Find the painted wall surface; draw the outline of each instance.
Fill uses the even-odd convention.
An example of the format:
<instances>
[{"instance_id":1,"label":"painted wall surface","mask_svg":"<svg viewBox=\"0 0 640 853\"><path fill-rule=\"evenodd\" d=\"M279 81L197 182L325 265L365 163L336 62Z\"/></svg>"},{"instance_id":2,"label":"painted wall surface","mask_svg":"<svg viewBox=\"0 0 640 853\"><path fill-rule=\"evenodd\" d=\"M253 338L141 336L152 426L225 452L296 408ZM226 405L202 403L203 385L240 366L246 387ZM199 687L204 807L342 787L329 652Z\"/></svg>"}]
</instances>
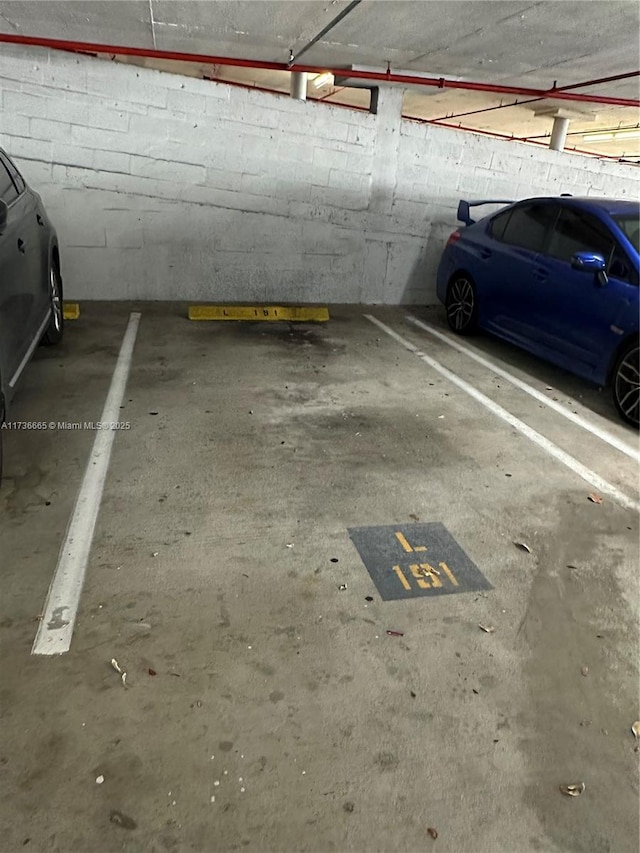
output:
<instances>
[{"instance_id":1,"label":"painted wall surface","mask_svg":"<svg viewBox=\"0 0 640 853\"><path fill-rule=\"evenodd\" d=\"M429 303L435 301L435 270L444 242L455 225L458 198L496 197L515 198L564 192L638 198L640 175L636 168L401 120L401 91L382 90L377 115L65 53L4 45L0 58L0 144L13 156L30 184L41 194L59 234L67 298L80 299L152 299L358 303Z\"/></svg>"}]
</instances>

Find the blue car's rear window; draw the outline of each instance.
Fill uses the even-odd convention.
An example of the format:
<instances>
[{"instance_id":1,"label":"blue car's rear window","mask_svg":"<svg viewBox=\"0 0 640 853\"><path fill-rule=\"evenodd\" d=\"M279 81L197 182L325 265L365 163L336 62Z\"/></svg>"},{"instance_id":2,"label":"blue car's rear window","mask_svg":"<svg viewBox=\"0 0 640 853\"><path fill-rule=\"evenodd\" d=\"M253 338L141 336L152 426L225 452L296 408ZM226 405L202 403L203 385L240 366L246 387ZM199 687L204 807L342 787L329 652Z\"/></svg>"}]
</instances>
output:
<instances>
[{"instance_id":1,"label":"blue car's rear window","mask_svg":"<svg viewBox=\"0 0 640 853\"><path fill-rule=\"evenodd\" d=\"M620 228L632 244L636 251L640 253L640 221L638 217L633 215L616 215L612 217L616 223Z\"/></svg>"}]
</instances>

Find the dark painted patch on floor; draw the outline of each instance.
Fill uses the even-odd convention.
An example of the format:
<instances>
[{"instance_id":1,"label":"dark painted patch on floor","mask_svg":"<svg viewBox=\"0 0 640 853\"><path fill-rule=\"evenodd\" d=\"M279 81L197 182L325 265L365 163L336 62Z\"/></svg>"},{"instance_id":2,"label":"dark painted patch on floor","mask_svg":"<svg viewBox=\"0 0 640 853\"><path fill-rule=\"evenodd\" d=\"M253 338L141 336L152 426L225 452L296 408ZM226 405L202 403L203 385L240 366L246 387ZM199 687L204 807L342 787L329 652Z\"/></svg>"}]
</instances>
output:
<instances>
[{"instance_id":1,"label":"dark painted patch on floor","mask_svg":"<svg viewBox=\"0 0 640 853\"><path fill-rule=\"evenodd\" d=\"M432 596L491 589L491 585L441 523L351 528L348 532L382 599L391 600L410 598L418 596Z\"/></svg>"}]
</instances>

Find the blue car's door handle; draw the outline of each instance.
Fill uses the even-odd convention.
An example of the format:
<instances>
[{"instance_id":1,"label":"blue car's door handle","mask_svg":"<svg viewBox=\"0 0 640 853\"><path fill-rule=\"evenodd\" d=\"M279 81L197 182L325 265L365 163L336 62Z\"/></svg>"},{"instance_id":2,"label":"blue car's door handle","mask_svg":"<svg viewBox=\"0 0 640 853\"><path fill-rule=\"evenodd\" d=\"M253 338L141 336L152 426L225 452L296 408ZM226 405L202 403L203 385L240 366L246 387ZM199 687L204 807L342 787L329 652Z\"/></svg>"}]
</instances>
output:
<instances>
[{"instance_id":1,"label":"blue car's door handle","mask_svg":"<svg viewBox=\"0 0 640 853\"><path fill-rule=\"evenodd\" d=\"M539 281L543 281L547 280L548 276L548 270L541 268L536 268L533 272L534 277Z\"/></svg>"},{"instance_id":2,"label":"blue car's door handle","mask_svg":"<svg viewBox=\"0 0 640 853\"><path fill-rule=\"evenodd\" d=\"M19 238L17 242L18 250L22 253L24 254L26 249L26 245L24 241L23 240Z\"/></svg>"},{"instance_id":3,"label":"blue car's door handle","mask_svg":"<svg viewBox=\"0 0 640 853\"><path fill-rule=\"evenodd\" d=\"M492 254L491 250L485 248L481 248L483 249L480 249L480 255L482 259L489 259L492 255Z\"/></svg>"}]
</instances>

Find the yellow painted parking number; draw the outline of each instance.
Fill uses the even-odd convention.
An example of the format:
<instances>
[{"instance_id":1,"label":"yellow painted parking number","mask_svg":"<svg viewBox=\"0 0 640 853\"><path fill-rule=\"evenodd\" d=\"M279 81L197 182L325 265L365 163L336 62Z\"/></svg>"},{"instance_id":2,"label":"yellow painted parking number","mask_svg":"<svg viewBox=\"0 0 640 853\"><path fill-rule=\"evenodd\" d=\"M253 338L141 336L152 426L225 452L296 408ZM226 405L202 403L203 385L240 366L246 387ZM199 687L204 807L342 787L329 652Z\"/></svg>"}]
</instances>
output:
<instances>
[{"instance_id":1,"label":"yellow painted parking number","mask_svg":"<svg viewBox=\"0 0 640 853\"><path fill-rule=\"evenodd\" d=\"M408 566L412 577L419 588L423 589L444 587L440 576L440 571L427 563L413 563ZM399 530L394 534L406 553L425 552L429 549L424 545L412 546L401 532ZM394 565L393 570L405 590L411 591L412 586L405 573L399 565ZM455 575L445 561L438 563L439 568L454 587L459 585Z\"/></svg>"},{"instance_id":2,"label":"yellow painted parking number","mask_svg":"<svg viewBox=\"0 0 640 853\"><path fill-rule=\"evenodd\" d=\"M419 564L410 564L409 569L412 576L415 580L418 587L423 589L432 588L439 588L443 587L443 583L440 577L440 572L428 563L423 563ZM457 587L459 584L453 572L446 562L442 561L438 563L439 568L444 574L453 586ZM403 570L399 565L394 565L393 570L405 590L410 591L412 586Z\"/></svg>"}]
</instances>

